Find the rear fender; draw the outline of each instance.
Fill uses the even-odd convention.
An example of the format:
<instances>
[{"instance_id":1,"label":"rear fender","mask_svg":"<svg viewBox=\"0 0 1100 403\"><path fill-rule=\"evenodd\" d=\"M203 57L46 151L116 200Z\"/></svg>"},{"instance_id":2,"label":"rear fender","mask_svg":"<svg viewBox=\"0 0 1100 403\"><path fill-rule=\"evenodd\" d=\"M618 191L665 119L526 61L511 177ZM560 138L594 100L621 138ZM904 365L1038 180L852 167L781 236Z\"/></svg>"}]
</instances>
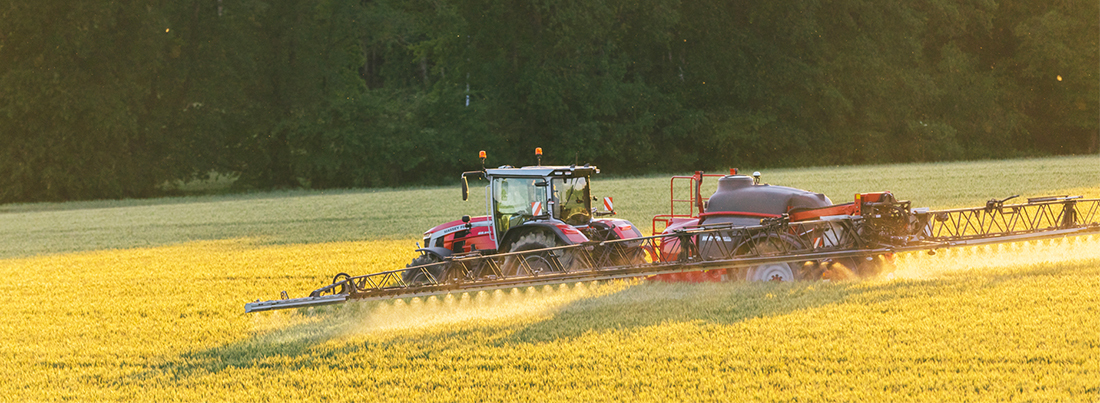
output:
<instances>
[{"instance_id":1,"label":"rear fender","mask_svg":"<svg viewBox=\"0 0 1100 403\"><path fill-rule=\"evenodd\" d=\"M602 219L593 219L590 225L598 225L612 230L619 239L628 239L637 238L642 236L640 230L630 222L628 220L612 218L604 218Z\"/></svg>"}]
</instances>

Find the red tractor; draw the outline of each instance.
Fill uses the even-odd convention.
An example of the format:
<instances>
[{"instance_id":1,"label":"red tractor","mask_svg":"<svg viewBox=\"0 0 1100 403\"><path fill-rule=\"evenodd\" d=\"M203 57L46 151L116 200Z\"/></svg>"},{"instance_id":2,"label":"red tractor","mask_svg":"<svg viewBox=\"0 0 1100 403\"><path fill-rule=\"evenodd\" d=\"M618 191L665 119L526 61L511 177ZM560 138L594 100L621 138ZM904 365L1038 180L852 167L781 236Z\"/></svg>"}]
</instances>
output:
<instances>
[{"instance_id":1,"label":"red tractor","mask_svg":"<svg viewBox=\"0 0 1100 403\"><path fill-rule=\"evenodd\" d=\"M600 212L593 208L590 186L592 176L600 171L594 166L541 166L541 159L541 149L536 149L540 164L535 166L519 167L505 166L462 173L462 198L468 200L469 193L468 179L484 179L489 183L485 186L487 215L474 217L464 216L459 220L442 224L424 232L423 247L418 244L419 256L406 267L413 267L439 262L452 255L480 254L484 255L508 252L529 251L593 241L636 238L641 236L640 231L627 220L611 218L594 218L614 214L610 196L603 199L607 211ZM556 266L534 254L524 255L528 265L538 271L554 271ZM422 271L406 271L403 280L409 284L423 283L427 274ZM517 264L506 260L503 268L505 275L515 274ZM557 256L557 260L567 267L571 262L571 256ZM447 273L431 272L434 278L447 279ZM484 163L485 154L482 150L480 157Z\"/></svg>"}]
</instances>

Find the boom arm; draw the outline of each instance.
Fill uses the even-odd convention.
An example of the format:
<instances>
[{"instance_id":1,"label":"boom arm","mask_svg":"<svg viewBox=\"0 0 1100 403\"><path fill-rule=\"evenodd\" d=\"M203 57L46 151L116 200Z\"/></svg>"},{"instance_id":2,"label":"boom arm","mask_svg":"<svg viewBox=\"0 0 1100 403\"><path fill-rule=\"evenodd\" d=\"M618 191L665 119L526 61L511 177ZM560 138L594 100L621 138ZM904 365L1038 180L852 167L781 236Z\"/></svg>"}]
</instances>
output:
<instances>
[{"instance_id":1,"label":"boom arm","mask_svg":"<svg viewBox=\"0 0 1100 403\"><path fill-rule=\"evenodd\" d=\"M425 296L584 281L602 280L714 269L736 270L773 262L819 262L825 259L874 256L881 254L1059 237L1100 232L1100 199L1060 196L1034 199L1025 204L1003 205L1003 201L982 207L932 211L925 209L908 210L908 202L864 203L863 216L844 216L812 221L790 222L787 218L764 219L759 226L737 227L724 224L641 238L590 242L560 247L485 256L476 252L453 256L437 263L353 277L340 278L302 298L250 302L245 305L246 312L325 305L354 300L371 300ZM423 271L426 281L413 284L403 281L405 271ZM431 273L446 273L440 278L433 277ZM648 258L637 259L642 252Z\"/></svg>"}]
</instances>

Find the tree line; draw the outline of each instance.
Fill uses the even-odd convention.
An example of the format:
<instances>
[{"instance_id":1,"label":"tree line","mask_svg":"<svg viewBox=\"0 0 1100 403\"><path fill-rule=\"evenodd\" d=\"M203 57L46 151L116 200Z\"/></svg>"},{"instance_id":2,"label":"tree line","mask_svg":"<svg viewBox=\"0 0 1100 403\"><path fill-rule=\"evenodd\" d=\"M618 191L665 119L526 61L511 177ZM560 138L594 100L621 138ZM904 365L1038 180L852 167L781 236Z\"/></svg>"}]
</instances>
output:
<instances>
[{"instance_id":1,"label":"tree line","mask_svg":"<svg viewBox=\"0 0 1100 403\"><path fill-rule=\"evenodd\" d=\"M172 189L171 184L219 173L238 176L235 186L260 189L400 186L454 181L460 171L480 167L477 150L488 150L489 165L530 164L534 147L546 149L545 162L591 162L615 174L723 168L733 166L791 166L972 159L1097 152L1100 93L1099 3L1085 0L783 0L768 2L737 0L181 0L49 0L0 4L0 202L157 196Z\"/></svg>"}]
</instances>

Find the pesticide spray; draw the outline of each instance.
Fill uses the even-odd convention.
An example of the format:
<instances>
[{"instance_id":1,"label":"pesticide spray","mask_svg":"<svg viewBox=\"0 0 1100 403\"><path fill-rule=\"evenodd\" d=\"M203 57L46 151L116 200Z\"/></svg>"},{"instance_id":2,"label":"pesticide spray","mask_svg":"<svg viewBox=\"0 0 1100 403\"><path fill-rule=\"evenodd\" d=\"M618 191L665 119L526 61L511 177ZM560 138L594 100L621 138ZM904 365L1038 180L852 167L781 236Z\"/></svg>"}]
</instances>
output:
<instances>
[{"instance_id":1,"label":"pesticide spray","mask_svg":"<svg viewBox=\"0 0 1100 403\"><path fill-rule=\"evenodd\" d=\"M977 270L1016 270L1021 266L1032 266L1047 263L1071 263L1092 260L1100 260L1100 236L1086 235L1082 236L965 247L941 250L933 256L923 252L910 252L897 255L895 262L896 269L892 272L884 275L884 279L924 279L933 278L949 273L956 273Z\"/></svg>"}]
</instances>

